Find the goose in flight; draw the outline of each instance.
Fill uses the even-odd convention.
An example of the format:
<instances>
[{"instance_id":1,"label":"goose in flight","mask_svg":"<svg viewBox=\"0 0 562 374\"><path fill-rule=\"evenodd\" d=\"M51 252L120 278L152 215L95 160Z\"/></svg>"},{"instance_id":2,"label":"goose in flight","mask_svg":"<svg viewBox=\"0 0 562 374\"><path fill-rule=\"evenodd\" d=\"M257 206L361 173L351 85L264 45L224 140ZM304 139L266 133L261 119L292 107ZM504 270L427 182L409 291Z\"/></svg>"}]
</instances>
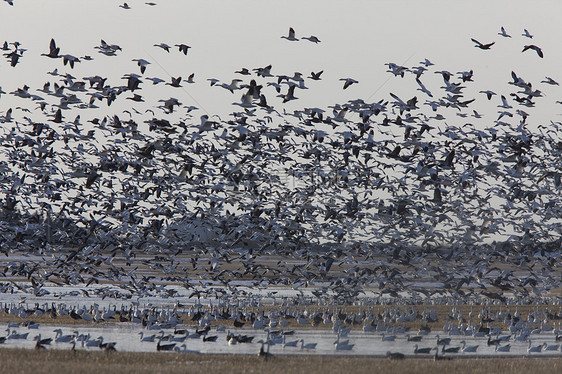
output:
<instances>
[{"instance_id":1,"label":"goose in flight","mask_svg":"<svg viewBox=\"0 0 562 374\"><path fill-rule=\"evenodd\" d=\"M137 63L140 68L141 74L144 74L145 71L148 64L149 66L150 62L146 60L142 59L133 59L132 61L138 62Z\"/></svg>"},{"instance_id":2,"label":"goose in flight","mask_svg":"<svg viewBox=\"0 0 562 374\"><path fill-rule=\"evenodd\" d=\"M344 85L343 87L344 91L346 89L350 86L355 83L358 83L358 81L354 79L350 78L341 78L338 80L343 81L344 81Z\"/></svg>"},{"instance_id":3,"label":"goose in flight","mask_svg":"<svg viewBox=\"0 0 562 374\"><path fill-rule=\"evenodd\" d=\"M108 56L115 56L117 51L121 51L122 49L119 45L113 44L109 44L107 43L102 39L99 46L94 47L94 48L99 50L99 52Z\"/></svg>"},{"instance_id":4,"label":"goose in flight","mask_svg":"<svg viewBox=\"0 0 562 374\"><path fill-rule=\"evenodd\" d=\"M63 59L63 65L67 66L66 65L68 64L71 68L72 69L74 68L74 64L80 62L80 59L72 55L67 54L61 56Z\"/></svg>"},{"instance_id":5,"label":"goose in flight","mask_svg":"<svg viewBox=\"0 0 562 374\"><path fill-rule=\"evenodd\" d=\"M487 50L490 49L491 46L495 44L495 42L484 44L473 38L470 39L475 43L477 44L474 46L483 50Z\"/></svg>"},{"instance_id":6,"label":"goose in flight","mask_svg":"<svg viewBox=\"0 0 562 374\"><path fill-rule=\"evenodd\" d=\"M492 96L496 95L496 93L492 91L488 90L484 90L486 91L479 91L479 93L487 94L486 95L488 100L491 100Z\"/></svg>"},{"instance_id":7,"label":"goose in flight","mask_svg":"<svg viewBox=\"0 0 562 374\"><path fill-rule=\"evenodd\" d=\"M157 84L165 82L163 79L157 77L153 77L151 78L147 78L145 79L149 80L153 82L153 85L157 85Z\"/></svg>"},{"instance_id":8,"label":"goose in flight","mask_svg":"<svg viewBox=\"0 0 562 374\"><path fill-rule=\"evenodd\" d=\"M315 44L320 42L320 41L316 36L312 35L308 37L302 37L302 39L309 40L311 42L315 43Z\"/></svg>"},{"instance_id":9,"label":"goose in flight","mask_svg":"<svg viewBox=\"0 0 562 374\"><path fill-rule=\"evenodd\" d=\"M183 55L187 55L189 47L190 49L191 47L185 44L177 44L174 46L178 47L179 51L183 53L185 54Z\"/></svg>"},{"instance_id":10,"label":"goose in flight","mask_svg":"<svg viewBox=\"0 0 562 374\"><path fill-rule=\"evenodd\" d=\"M435 64L431 62L431 61L426 58L425 57L424 61L418 62L421 64L425 66L425 67L429 67Z\"/></svg>"},{"instance_id":11,"label":"goose in flight","mask_svg":"<svg viewBox=\"0 0 562 374\"><path fill-rule=\"evenodd\" d=\"M545 77L545 80L544 80L539 83L545 83L551 85L559 85L559 83L553 79L549 77Z\"/></svg>"},{"instance_id":12,"label":"goose in flight","mask_svg":"<svg viewBox=\"0 0 562 374\"><path fill-rule=\"evenodd\" d=\"M522 33L521 35L531 39L533 38L533 34L532 36L527 29L524 29L523 35Z\"/></svg>"},{"instance_id":13,"label":"goose in flight","mask_svg":"<svg viewBox=\"0 0 562 374\"><path fill-rule=\"evenodd\" d=\"M314 72L311 72L311 75L307 78L309 78L313 80L321 80L320 76L321 76L324 71L322 70L316 73Z\"/></svg>"},{"instance_id":14,"label":"goose in flight","mask_svg":"<svg viewBox=\"0 0 562 374\"><path fill-rule=\"evenodd\" d=\"M58 58L62 56L59 56L60 48L57 47L56 44L55 40L52 38L50 42L50 49L49 53L40 54L42 55L40 56L45 56L51 58Z\"/></svg>"},{"instance_id":15,"label":"goose in flight","mask_svg":"<svg viewBox=\"0 0 562 374\"><path fill-rule=\"evenodd\" d=\"M422 82L417 78L416 77L416 81L420 87L420 88L416 89L419 90L426 94L430 97L433 97L432 93L428 90Z\"/></svg>"},{"instance_id":16,"label":"goose in flight","mask_svg":"<svg viewBox=\"0 0 562 374\"><path fill-rule=\"evenodd\" d=\"M247 75L251 75L250 71L246 68L242 68L241 70L235 71L236 74Z\"/></svg>"},{"instance_id":17,"label":"goose in flight","mask_svg":"<svg viewBox=\"0 0 562 374\"><path fill-rule=\"evenodd\" d=\"M166 85L169 85L173 87L181 87L181 84L180 84L182 80L181 76L176 78L172 77L171 78L171 83L166 83Z\"/></svg>"},{"instance_id":18,"label":"goose in flight","mask_svg":"<svg viewBox=\"0 0 562 374\"><path fill-rule=\"evenodd\" d=\"M194 78L194 74L196 73L192 73L192 75L191 73L185 81L184 79L184 82L192 84L193 83L195 83Z\"/></svg>"},{"instance_id":19,"label":"goose in flight","mask_svg":"<svg viewBox=\"0 0 562 374\"><path fill-rule=\"evenodd\" d=\"M543 54L542 49L535 45L525 45L522 51L523 52L524 52L530 49L536 51L536 52L540 58L543 58L544 55Z\"/></svg>"},{"instance_id":20,"label":"goose in flight","mask_svg":"<svg viewBox=\"0 0 562 374\"><path fill-rule=\"evenodd\" d=\"M161 48L167 52L169 53L170 52L170 48L171 48L168 44L164 43L160 43L158 44L154 44L153 46Z\"/></svg>"},{"instance_id":21,"label":"goose in flight","mask_svg":"<svg viewBox=\"0 0 562 374\"><path fill-rule=\"evenodd\" d=\"M131 7L125 2L122 4L118 6L122 8L125 9L131 9Z\"/></svg>"},{"instance_id":22,"label":"goose in flight","mask_svg":"<svg viewBox=\"0 0 562 374\"><path fill-rule=\"evenodd\" d=\"M295 37L295 32L293 28L291 27L290 26L288 36L282 36L280 37L288 40L291 41L298 41L299 39Z\"/></svg>"},{"instance_id":23,"label":"goose in flight","mask_svg":"<svg viewBox=\"0 0 562 374\"><path fill-rule=\"evenodd\" d=\"M19 62L20 56L21 58L23 54L19 54L17 50L15 50L8 54L5 54L5 56L9 58L11 67L15 67Z\"/></svg>"},{"instance_id":24,"label":"goose in flight","mask_svg":"<svg viewBox=\"0 0 562 374\"><path fill-rule=\"evenodd\" d=\"M511 38L512 37L508 34L507 34L505 29L502 25L501 30L498 34L499 35L503 37Z\"/></svg>"}]
</instances>

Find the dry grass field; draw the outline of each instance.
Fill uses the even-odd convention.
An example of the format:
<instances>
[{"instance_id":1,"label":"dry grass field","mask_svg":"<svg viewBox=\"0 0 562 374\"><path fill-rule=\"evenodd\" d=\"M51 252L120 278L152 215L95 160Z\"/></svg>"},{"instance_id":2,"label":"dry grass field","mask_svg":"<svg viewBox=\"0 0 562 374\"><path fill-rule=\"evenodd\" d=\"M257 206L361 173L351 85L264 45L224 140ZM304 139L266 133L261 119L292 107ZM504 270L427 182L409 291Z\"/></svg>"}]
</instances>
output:
<instances>
[{"instance_id":1,"label":"dry grass field","mask_svg":"<svg viewBox=\"0 0 562 374\"><path fill-rule=\"evenodd\" d=\"M95 352L48 350L43 351L12 349L0 349L0 363L4 372L13 374L44 373L118 373L122 374L133 373L163 373L167 374L180 373L267 373L271 374L282 373L304 373L311 374L344 373L434 373L508 373L512 374L543 373L562 373L562 359L509 358L493 359L459 359L447 361L435 361L428 359L409 359L398 361L365 357L307 356L276 356L266 360L257 356L239 355L189 355L173 353L166 354L146 353Z\"/></svg>"}]
</instances>

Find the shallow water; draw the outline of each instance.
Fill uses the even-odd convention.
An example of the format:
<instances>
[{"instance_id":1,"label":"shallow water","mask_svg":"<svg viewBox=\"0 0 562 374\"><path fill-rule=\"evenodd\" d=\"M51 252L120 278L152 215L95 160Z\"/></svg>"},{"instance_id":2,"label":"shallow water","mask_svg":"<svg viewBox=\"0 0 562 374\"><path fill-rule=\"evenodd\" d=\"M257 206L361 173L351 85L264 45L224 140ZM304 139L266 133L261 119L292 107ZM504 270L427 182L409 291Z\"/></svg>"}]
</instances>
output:
<instances>
[{"instance_id":1,"label":"shallow water","mask_svg":"<svg viewBox=\"0 0 562 374\"><path fill-rule=\"evenodd\" d=\"M334 343L338 335L332 331L322 330L296 330L293 334L286 336L286 341L303 340L304 344L317 343L316 349L300 349L300 341L297 347L283 347L281 335L271 335L270 353L282 355L305 354L328 355L362 355L385 356L388 351L402 353L408 356L430 356L428 355L414 355L414 343L421 347L436 347L436 333L442 338L448 335L442 332L433 332L426 336L418 343L408 342L406 334L397 334L394 341L382 341L383 335L378 332L369 333L353 331L340 340L349 340L349 344L354 346L349 350L336 350ZM34 348L35 344L34 337L40 334L42 339L56 336L54 330L61 328L64 335L87 335L91 341L103 336L103 342L115 342L117 351L130 352L156 352L157 339L153 342L141 342L141 332L146 336L173 336L180 339L186 335L174 335L174 329L160 329L150 330L134 323L105 323L97 326L65 326L42 324L36 329L29 329L25 327L11 328L10 332L15 331L19 334L29 333L27 339L7 339L1 347L9 348ZM224 331L217 331L215 327L208 332L208 336L217 336L216 342L203 342L201 337L189 337L195 335L196 326L181 326L177 329L187 328L188 338L183 341L175 341L177 349L191 353L253 354L258 352L261 346L260 340L267 340L267 331L252 329L235 329ZM545 351L534 353L527 353L528 342L510 340L511 350L507 352L495 352L495 346L487 346L487 337L459 336L450 336L452 342L446 347L462 347L462 340L466 341L466 346L479 345L476 353L445 354L445 356L517 356L532 355L536 356L561 355L560 347L555 351ZM542 333L531 336L532 346L546 344L550 346L558 345L553 334ZM228 332L254 337L252 343L240 343L231 346L226 339ZM48 349L71 349L73 343L57 343L53 342ZM99 350L94 347L84 347L79 340L76 344L76 349ZM8 324L1 324L0 328L7 329ZM161 344L171 344L168 340Z\"/></svg>"}]
</instances>

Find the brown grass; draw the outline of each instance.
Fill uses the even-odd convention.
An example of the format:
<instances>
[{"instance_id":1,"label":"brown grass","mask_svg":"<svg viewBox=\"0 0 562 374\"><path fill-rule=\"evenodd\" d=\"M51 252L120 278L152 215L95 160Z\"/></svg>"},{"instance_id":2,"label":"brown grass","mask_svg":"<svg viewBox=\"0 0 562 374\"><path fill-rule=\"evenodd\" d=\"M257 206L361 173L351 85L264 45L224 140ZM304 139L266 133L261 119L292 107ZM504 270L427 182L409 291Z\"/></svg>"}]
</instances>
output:
<instances>
[{"instance_id":1,"label":"brown grass","mask_svg":"<svg viewBox=\"0 0 562 374\"><path fill-rule=\"evenodd\" d=\"M266 361L256 356L215 354L191 355L171 353L139 353L64 351L58 350L34 351L19 349L0 349L0 362L4 373L55 373L59 374L70 373L164 373L168 374L179 373L284 373L305 373L309 374L344 373L446 373L508 373L512 374L541 373L562 373L562 359L518 358L484 359L459 359L447 361L435 361L428 359L409 359L397 361L367 357L305 356L275 356Z\"/></svg>"}]
</instances>

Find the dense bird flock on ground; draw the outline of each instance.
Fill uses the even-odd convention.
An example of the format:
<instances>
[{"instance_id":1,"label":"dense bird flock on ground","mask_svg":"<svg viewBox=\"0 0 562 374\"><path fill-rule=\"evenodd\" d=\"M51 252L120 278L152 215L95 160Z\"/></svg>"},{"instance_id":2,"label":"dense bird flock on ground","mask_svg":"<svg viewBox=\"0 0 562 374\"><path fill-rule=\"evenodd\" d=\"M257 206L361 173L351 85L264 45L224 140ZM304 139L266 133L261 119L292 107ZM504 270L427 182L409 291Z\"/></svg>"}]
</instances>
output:
<instances>
[{"instance_id":1,"label":"dense bird flock on ground","mask_svg":"<svg viewBox=\"0 0 562 374\"><path fill-rule=\"evenodd\" d=\"M352 304L366 287L374 287L383 295L398 298L408 295L419 301L436 294L467 300L534 301L553 296L549 291L560 287L560 265L562 145L559 122L534 123L530 113L536 107L557 105L555 98L542 94L543 87L559 85L554 78L528 83L523 72L506 71L510 90L500 93L478 81L478 71L450 72L426 60L410 67L388 62L386 73L392 78L411 82L412 93L404 98L392 92L378 94L376 99L359 98L324 108L309 107L288 111L285 106L298 104L299 91L312 90L324 71L309 73L276 71L274 60L269 66L249 66L236 71L230 83L198 76L154 76L154 61L147 57L132 60L127 72L99 71L90 76L73 77L73 69L79 64L94 67L96 59L119 59L126 48L104 40L92 47L92 56L77 56L53 39L43 51L27 50L18 41L6 41L0 49L15 72L31 53L53 64L42 87L26 86L0 89L0 106L7 95L17 96L20 106L4 109L0 121L0 250L5 255L2 291L43 295L45 284L85 285L108 280L120 285L123 297L155 295L170 282L190 288L205 282L222 287L249 280L256 286L318 286L316 297ZM237 98L227 119L181 102L191 84L210 84L215 90L228 90ZM494 42L473 40L476 54L484 54L501 42L520 43L526 55L535 50L537 59L548 58L548 52L531 43L531 33L511 37L503 28ZM145 47L156 53L190 59L191 47L184 41L172 40ZM322 43L317 36L302 38L292 29L278 43ZM341 78L341 89L351 90L362 83L352 78ZM165 87L167 95L156 100L149 99L152 87ZM478 103L493 103L497 112L478 113ZM468 97L462 92L469 86L479 94ZM427 76L440 79L440 85L428 84ZM487 126L472 124L483 118Z\"/></svg>"}]
</instances>

